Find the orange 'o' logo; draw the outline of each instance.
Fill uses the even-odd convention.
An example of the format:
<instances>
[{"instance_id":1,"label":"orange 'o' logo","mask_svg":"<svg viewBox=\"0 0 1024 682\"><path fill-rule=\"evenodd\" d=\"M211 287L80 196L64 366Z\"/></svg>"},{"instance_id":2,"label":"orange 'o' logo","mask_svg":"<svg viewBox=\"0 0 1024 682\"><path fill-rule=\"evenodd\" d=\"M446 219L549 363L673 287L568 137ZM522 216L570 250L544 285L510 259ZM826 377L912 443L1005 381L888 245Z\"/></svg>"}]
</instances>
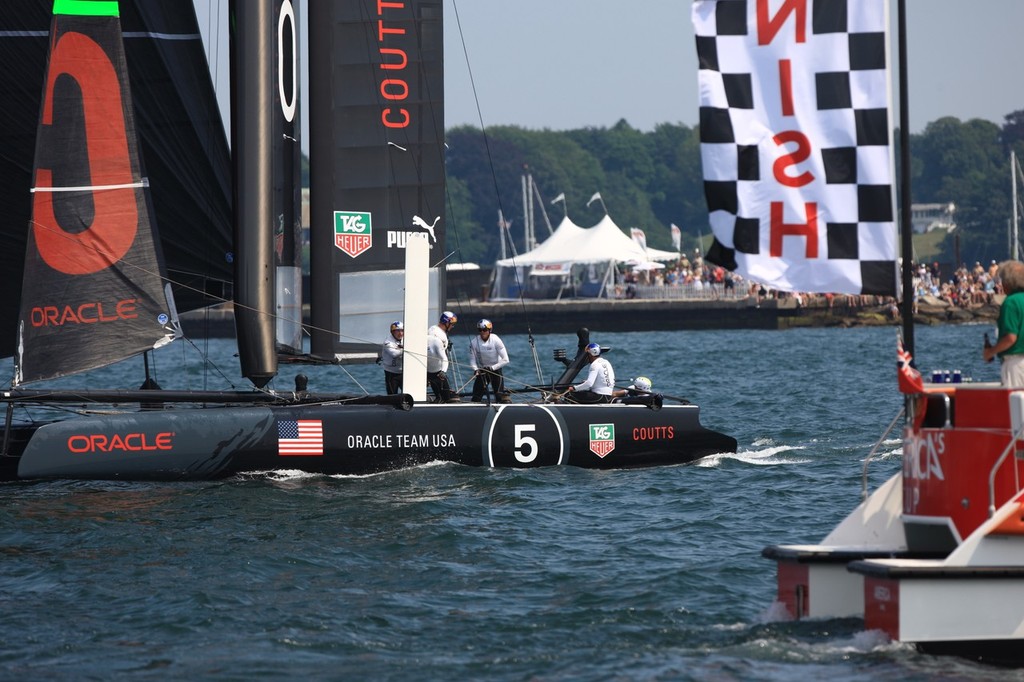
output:
<instances>
[{"instance_id":1,"label":"orange 'o' logo","mask_svg":"<svg viewBox=\"0 0 1024 682\"><path fill-rule=\"evenodd\" d=\"M80 33L68 32L60 37L52 49L43 106L42 125L53 126L54 83L62 76L73 78L81 89L85 139L81 141L86 148L91 186L100 187L91 191L94 208L92 224L88 228L76 233L69 232L59 225L54 208L55 197L62 203L86 200L80 195L45 191L53 186L53 169L37 168L33 211L33 231L38 252L45 262L56 270L72 275L84 275L100 271L119 261L132 246L138 227L138 209L128 145L121 89L117 73L107 54L94 40Z\"/></svg>"}]
</instances>

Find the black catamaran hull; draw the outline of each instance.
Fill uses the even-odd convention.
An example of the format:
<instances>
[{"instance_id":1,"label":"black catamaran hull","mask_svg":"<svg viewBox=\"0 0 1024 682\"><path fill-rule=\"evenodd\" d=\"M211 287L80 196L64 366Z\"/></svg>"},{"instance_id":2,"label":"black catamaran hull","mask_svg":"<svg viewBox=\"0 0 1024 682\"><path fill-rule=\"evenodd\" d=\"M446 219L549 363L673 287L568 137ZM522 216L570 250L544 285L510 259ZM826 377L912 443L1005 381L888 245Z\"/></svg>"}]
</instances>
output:
<instances>
[{"instance_id":1,"label":"black catamaran hull","mask_svg":"<svg viewBox=\"0 0 1024 682\"><path fill-rule=\"evenodd\" d=\"M475 466L532 467L562 464L602 469L684 464L715 453L735 452L737 440L700 426L698 406L667 406L657 411L638 405L463 405L418 405L410 411L379 405L254 406L144 411L54 422L15 435L27 438L16 467L4 467L7 477L26 479L209 480L246 472L295 470L332 475L369 474L439 461ZM303 437L288 428L300 423L311 429Z\"/></svg>"}]
</instances>

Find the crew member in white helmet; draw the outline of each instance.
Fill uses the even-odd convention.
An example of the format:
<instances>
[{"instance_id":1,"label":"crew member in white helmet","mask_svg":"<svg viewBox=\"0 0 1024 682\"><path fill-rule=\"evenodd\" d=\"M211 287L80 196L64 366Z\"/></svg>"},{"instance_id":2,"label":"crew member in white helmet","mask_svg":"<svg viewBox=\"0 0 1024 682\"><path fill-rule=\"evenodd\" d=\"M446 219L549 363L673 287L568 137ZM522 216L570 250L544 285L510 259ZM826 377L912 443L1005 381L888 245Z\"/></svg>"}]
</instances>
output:
<instances>
[{"instance_id":1,"label":"crew member in white helmet","mask_svg":"<svg viewBox=\"0 0 1024 682\"><path fill-rule=\"evenodd\" d=\"M510 362L505 345L499 337L493 333L493 323L487 319L482 319L477 323L478 336L470 340L470 365L475 377L472 396L472 402L481 402L488 385L490 385L498 402L506 403L510 401L508 393L505 391L502 368Z\"/></svg>"},{"instance_id":2,"label":"crew member in white helmet","mask_svg":"<svg viewBox=\"0 0 1024 682\"><path fill-rule=\"evenodd\" d=\"M380 358L384 371L386 394L391 395L401 393L402 387L404 325L402 321L395 321L390 326L390 333L382 344Z\"/></svg>"},{"instance_id":3,"label":"crew member in white helmet","mask_svg":"<svg viewBox=\"0 0 1024 682\"><path fill-rule=\"evenodd\" d=\"M440 317L438 324L430 327L427 333L427 374L428 382L435 396L435 402L459 402L459 396L452 391L446 373L449 367L448 350L450 343L447 335L454 327L457 322L457 316L449 311L444 311Z\"/></svg>"},{"instance_id":4,"label":"crew member in white helmet","mask_svg":"<svg viewBox=\"0 0 1024 682\"><path fill-rule=\"evenodd\" d=\"M617 398L630 396L645 395L650 393L653 385L652 381L643 375L634 379L632 384L623 389L617 389L612 394Z\"/></svg>"},{"instance_id":5,"label":"crew member in white helmet","mask_svg":"<svg viewBox=\"0 0 1024 682\"><path fill-rule=\"evenodd\" d=\"M590 366L587 380L568 389L567 398L573 402L582 403L606 403L611 402L615 388L615 377L613 368L610 362L601 356L601 347L595 343L591 343L586 346L585 352Z\"/></svg>"}]
</instances>

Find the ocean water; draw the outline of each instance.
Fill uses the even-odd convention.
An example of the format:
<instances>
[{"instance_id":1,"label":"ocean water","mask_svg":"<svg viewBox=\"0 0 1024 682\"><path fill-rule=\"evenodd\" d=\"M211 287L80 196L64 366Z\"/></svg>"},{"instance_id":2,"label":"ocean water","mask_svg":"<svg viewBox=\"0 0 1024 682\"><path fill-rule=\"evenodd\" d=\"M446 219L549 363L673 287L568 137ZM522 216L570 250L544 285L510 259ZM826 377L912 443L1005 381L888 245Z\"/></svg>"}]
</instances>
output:
<instances>
[{"instance_id":1,"label":"ocean water","mask_svg":"<svg viewBox=\"0 0 1024 682\"><path fill-rule=\"evenodd\" d=\"M763 545L819 540L859 502L863 460L902 406L895 385L895 328L625 333L594 331L592 339L608 346L619 379L649 375L657 390L701 404L704 425L737 436L740 451L684 466L625 471L568 469L495 470L438 464L366 477L327 477L284 471L207 483L27 482L0 484L0 678L14 680L148 679L559 680L969 680L1024 679L1024 675L960 660L928 656L864 630L856 620L784 621L774 606L774 564L759 557ZM992 327L946 326L917 329L917 354L921 369L958 368L976 381L997 380L998 367L980 362L982 335ZM193 365L179 372L170 358L156 360L157 379L167 387L241 387L230 343L215 341L204 347L218 371L202 376L197 347L174 351ZM375 391L383 386L379 367L305 368L313 390L353 390L357 382ZM900 469L900 441L898 433L887 438L868 468L873 487ZM510 383L536 384L526 339L511 337ZM93 385L139 385L141 362L133 361L84 380ZM575 346L575 337L535 336L542 367L554 373L551 348ZM295 368L284 367L277 387L288 390ZM462 354L469 340L462 329L454 343Z\"/></svg>"}]
</instances>

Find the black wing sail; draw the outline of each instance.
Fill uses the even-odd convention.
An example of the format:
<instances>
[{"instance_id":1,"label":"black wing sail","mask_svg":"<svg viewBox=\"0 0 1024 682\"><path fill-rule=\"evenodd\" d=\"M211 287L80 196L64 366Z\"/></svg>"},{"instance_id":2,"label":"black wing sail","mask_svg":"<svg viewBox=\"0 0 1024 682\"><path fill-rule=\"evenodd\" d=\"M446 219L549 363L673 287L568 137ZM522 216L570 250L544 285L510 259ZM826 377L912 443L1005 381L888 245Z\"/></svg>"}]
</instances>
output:
<instances>
[{"instance_id":1,"label":"black wing sail","mask_svg":"<svg viewBox=\"0 0 1024 682\"><path fill-rule=\"evenodd\" d=\"M27 230L31 216L31 188L36 131L39 117L41 88L46 66L50 17L49 7L43 2L23 0L6 5L0 15L0 89L5 95L5 105L0 108L0 202L5 212L0 223L0 298L0 357L11 357L14 352L25 258Z\"/></svg>"},{"instance_id":2,"label":"black wing sail","mask_svg":"<svg viewBox=\"0 0 1024 682\"><path fill-rule=\"evenodd\" d=\"M151 182L152 198L161 245L178 310L183 312L231 300L233 289L231 155L205 49L192 2L180 0L133 0L120 2L124 42L143 158Z\"/></svg>"},{"instance_id":3,"label":"black wing sail","mask_svg":"<svg viewBox=\"0 0 1024 682\"><path fill-rule=\"evenodd\" d=\"M151 196L163 250L179 311L196 309L231 298L232 277L230 154L193 5L175 0L136 0L120 2L122 29L141 148L151 186ZM0 358L14 355L24 263L32 203L31 189L37 130L53 2L37 0L6 0L0 19L0 91L5 92L5 105L0 108L0 201L5 209L4 221L0 221L0 315Z\"/></svg>"},{"instance_id":4,"label":"black wing sail","mask_svg":"<svg viewBox=\"0 0 1024 682\"><path fill-rule=\"evenodd\" d=\"M317 356L342 357L377 352L380 337L392 320L402 317L404 248L408 233L426 231L430 236L430 263L435 266L445 257L443 67L443 17L441 0L414 0L398 3L357 0L309 3L310 82L331 87L310 87L310 139L327 153L311 153L311 286L312 352ZM444 295L436 266L431 273L431 306L440 305Z\"/></svg>"},{"instance_id":5,"label":"black wing sail","mask_svg":"<svg viewBox=\"0 0 1024 682\"><path fill-rule=\"evenodd\" d=\"M241 373L259 387L264 385L277 374L277 350L290 354L302 352L301 213L297 27L295 8L290 0L236 0L231 3L232 145L234 152L234 209L236 257L235 318Z\"/></svg>"},{"instance_id":6,"label":"black wing sail","mask_svg":"<svg viewBox=\"0 0 1024 682\"><path fill-rule=\"evenodd\" d=\"M117 3L57 2L54 6L49 53L36 142L31 222L27 245L15 369L14 385L86 371L164 345L178 336L175 313L152 226L148 184L140 159Z\"/></svg>"}]
</instances>

